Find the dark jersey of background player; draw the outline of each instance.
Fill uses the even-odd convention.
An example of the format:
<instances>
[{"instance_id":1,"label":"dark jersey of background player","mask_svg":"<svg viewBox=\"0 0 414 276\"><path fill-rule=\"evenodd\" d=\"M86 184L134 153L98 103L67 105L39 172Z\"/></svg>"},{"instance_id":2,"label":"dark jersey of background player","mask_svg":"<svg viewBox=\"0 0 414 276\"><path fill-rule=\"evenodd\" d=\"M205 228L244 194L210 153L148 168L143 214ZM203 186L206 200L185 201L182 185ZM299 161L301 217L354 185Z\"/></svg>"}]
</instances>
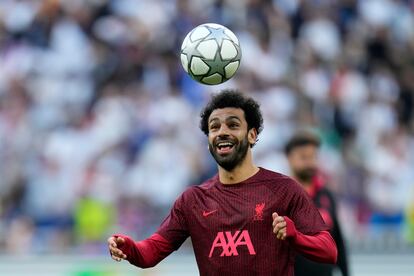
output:
<instances>
[{"instance_id":1,"label":"dark jersey of background player","mask_svg":"<svg viewBox=\"0 0 414 276\"><path fill-rule=\"evenodd\" d=\"M338 250L338 260L336 265L344 276L348 276L349 273L346 250L339 222L338 221L336 209L336 203L333 195L329 189L325 187L324 178L318 172L317 157L320 144L319 138L310 132L301 131L297 133L290 139L286 145L285 150L293 176L304 188L312 199L330 230L329 230L336 243ZM295 270L295 276L311 276L315 275L322 276L331 276L336 266L329 264L316 263L300 255L296 257Z\"/></svg>"},{"instance_id":2,"label":"dark jersey of background player","mask_svg":"<svg viewBox=\"0 0 414 276\"><path fill-rule=\"evenodd\" d=\"M289 177L255 166L252 160L252 149L262 128L262 118L258 104L254 100L234 91L224 91L214 96L201 114L201 128L207 136L209 149L218 166L218 174L200 185L188 188L175 202L169 214L155 234L145 240L136 242L126 235L115 235L107 240L112 257L116 260L125 259L139 267L150 267L155 265L171 253L179 248L187 238L191 238L200 275L274 275L286 276L293 275L293 262L297 251L315 261L336 263L337 250L334 242L319 212L299 184Z\"/></svg>"}]
</instances>

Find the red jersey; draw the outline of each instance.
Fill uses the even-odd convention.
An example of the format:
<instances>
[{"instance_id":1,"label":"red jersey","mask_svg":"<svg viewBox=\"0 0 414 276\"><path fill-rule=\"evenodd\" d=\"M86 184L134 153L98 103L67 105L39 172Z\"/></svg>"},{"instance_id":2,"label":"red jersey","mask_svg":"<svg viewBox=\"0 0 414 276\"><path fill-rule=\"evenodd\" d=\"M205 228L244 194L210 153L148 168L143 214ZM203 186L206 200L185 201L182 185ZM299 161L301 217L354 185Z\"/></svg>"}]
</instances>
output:
<instances>
[{"instance_id":1,"label":"red jersey","mask_svg":"<svg viewBox=\"0 0 414 276\"><path fill-rule=\"evenodd\" d=\"M197 186L190 187L177 199L169 215L163 222L158 230L156 235L166 243L170 244L172 250L177 250L187 238L191 238L198 267L201 275L277 275L284 276L293 275L293 266L296 252L287 240L278 240L272 230L272 213L276 212L281 216L286 216L292 220L297 231L307 235L312 235L329 228L324 223L317 209L301 187L290 177L261 168L259 172L245 181L235 184L225 185L220 182L218 175Z\"/></svg>"}]
</instances>

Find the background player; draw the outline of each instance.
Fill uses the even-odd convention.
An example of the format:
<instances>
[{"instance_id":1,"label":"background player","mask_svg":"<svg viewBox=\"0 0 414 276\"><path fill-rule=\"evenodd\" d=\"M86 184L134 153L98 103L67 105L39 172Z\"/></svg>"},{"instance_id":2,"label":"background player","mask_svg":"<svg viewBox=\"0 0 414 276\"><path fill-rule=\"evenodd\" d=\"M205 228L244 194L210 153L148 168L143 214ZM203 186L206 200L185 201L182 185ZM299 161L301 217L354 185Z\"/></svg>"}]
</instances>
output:
<instances>
[{"instance_id":1,"label":"background player","mask_svg":"<svg viewBox=\"0 0 414 276\"><path fill-rule=\"evenodd\" d=\"M190 235L200 275L282 275L293 275L293 261L297 251L315 261L336 263L337 250L334 242L318 211L300 186L287 176L255 166L252 160L252 149L262 128L262 117L259 106L254 100L234 91L228 90L215 95L207 105L201 115L201 129L208 137L208 147L218 166L218 174L201 185L190 187L177 199L169 214L155 234L143 241L135 242L129 236L115 235L108 239L108 246L113 259L119 261L124 259L139 267L152 267L179 247Z\"/></svg>"},{"instance_id":2,"label":"background player","mask_svg":"<svg viewBox=\"0 0 414 276\"><path fill-rule=\"evenodd\" d=\"M330 231L336 243L338 250L338 259L337 266L344 276L348 276L349 274L346 251L338 219L336 213L336 204L333 195L325 186L324 179L318 173L318 152L320 145L320 141L318 137L309 132L302 131L295 134L288 142L285 147L285 151L292 174L293 178L298 181L310 196L319 210L326 224L330 227ZM317 263L307 259L302 256L298 255L296 259L295 268L295 276L306 276L308 275L329 276L333 275L334 265Z\"/></svg>"}]
</instances>

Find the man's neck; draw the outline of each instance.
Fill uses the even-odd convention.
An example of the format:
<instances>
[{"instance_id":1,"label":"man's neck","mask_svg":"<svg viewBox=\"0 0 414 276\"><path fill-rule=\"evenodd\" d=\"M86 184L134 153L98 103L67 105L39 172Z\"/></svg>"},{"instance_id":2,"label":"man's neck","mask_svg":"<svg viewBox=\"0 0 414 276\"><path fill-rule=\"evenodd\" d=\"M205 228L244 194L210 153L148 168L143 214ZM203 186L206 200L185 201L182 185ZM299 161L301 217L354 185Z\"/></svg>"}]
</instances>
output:
<instances>
[{"instance_id":1,"label":"man's neck","mask_svg":"<svg viewBox=\"0 0 414 276\"><path fill-rule=\"evenodd\" d=\"M229 185L239 183L251 177L256 174L259 170L259 168L253 164L251 154L252 153L248 152L245 159L242 162L242 163L237 166L232 170L228 171L223 168L219 166L219 176L220 182L226 185Z\"/></svg>"}]
</instances>

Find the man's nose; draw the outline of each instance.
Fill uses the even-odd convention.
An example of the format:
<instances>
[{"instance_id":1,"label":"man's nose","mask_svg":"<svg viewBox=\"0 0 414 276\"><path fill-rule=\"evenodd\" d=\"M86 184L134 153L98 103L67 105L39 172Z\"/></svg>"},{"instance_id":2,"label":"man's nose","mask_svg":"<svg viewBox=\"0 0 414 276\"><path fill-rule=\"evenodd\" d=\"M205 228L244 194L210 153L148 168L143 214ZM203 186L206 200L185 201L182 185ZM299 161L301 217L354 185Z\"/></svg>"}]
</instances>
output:
<instances>
[{"instance_id":1,"label":"man's nose","mask_svg":"<svg viewBox=\"0 0 414 276\"><path fill-rule=\"evenodd\" d=\"M228 132L229 129L228 128L226 125L221 125L219 129L217 134L219 135L217 136L227 136L229 135Z\"/></svg>"}]
</instances>

